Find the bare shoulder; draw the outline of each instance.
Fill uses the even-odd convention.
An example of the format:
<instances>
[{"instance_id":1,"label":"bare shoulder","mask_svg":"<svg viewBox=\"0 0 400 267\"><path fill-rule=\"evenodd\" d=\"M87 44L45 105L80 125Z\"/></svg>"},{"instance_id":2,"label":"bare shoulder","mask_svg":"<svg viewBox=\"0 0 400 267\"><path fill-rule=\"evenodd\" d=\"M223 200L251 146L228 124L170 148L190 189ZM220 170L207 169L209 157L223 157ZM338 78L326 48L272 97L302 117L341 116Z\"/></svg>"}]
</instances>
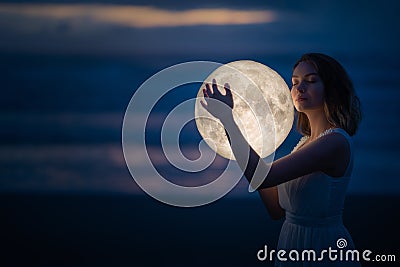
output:
<instances>
[{"instance_id":1,"label":"bare shoulder","mask_svg":"<svg viewBox=\"0 0 400 267\"><path fill-rule=\"evenodd\" d=\"M347 139L342 133L333 132L323 136L303 147L295 152L295 154L299 154L303 157L306 156L307 158L312 157L326 157L336 153L344 152L342 153L350 152L350 145Z\"/></svg>"},{"instance_id":2,"label":"bare shoulder","mask_svg":"<svg viewBox=\"0 0 400 267\"><path fill-rule=\"evenodd\" d=\"M350 144L346 137L342 134L337 132L333 132L323 136L312 142L304 146L292 153L286 156L281 158L274 162L268 175L269 180L267 187L279 184L311 173L319 171L333 177L342 177L345 173L350 160L351 150Z\"/></svg>"},{"instance_id":3,"label":"bare shoulder","mask_svg":"<svg viewBox=\"0 0 400 267\"><path fill-rule=\"evenodd\" d=\"M351 151L349 142L343 134L335 132L332 132L321 137L296 151L289 156L292 162L295 162L298 167L304 169L306 173L305 174L317 171L321 171L331 176L336 177L342 176L345 172L350 159L350 155Z\"/></svg>"},{"instance_id":4,"label":"bare shoulder","mask_svg":"<svg viewBox=\"0 0 400 267\"><path fill-rule=\"evenodd\" d=\"M322 159L321 165L323 167L322 171L331 176L336 177L340 177L344 175L348 165L350 161L351 153L351 147L348 138L342 134L337 132L332 132L316 140L314 146L310 149L316 150L315 153Z\"/></svg>"},{"instance_id":5,"label":"bare shoulder","mask_svg":"<svg viewBox=\"0 0 400 267\"><path fill-rule=\"evenodd\" d=\"M332 132L321 137L315 141L317 146L321 149L321 148L324 149L325 148L328 152L332 151L332 152L336 151L337 152L341 151L346 152L350 152L350 146L349 141L343 134L336 132Z\"/></svg>"}]
</instances>

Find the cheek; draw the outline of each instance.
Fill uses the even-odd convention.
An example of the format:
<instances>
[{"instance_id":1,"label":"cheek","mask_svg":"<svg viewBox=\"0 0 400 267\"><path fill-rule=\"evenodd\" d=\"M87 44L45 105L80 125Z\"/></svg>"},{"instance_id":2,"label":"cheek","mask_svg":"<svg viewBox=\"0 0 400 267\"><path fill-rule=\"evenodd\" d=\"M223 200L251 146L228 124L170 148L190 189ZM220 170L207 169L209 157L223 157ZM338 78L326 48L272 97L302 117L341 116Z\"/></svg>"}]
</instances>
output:
<instances>
[{"instance_id":1,"label":"cheek","mask_svg":"<svg viewBox=\"0 0 400 267\"><path fill-rule=\"evenodd\" d=\"M292 101L294 102L296 94L295 95L295 90L293 89L291 89L291 93Z\"/></svg>"},{"instance_id":2,"label":"cheek","mask_svg":"<svg viewBox=\"0 0 400 267\"><path fill-rule=\"evenodd\" d=\"M295 102L296 95L295 90L292 89L291 92L292 101L297 112L298 110L299 112L299 108L296 101Z\"/></svg>"},{"instance_id":3,"label":"cheek","mask_svg":"<svg viewBox=\"0 0 400 267\"><path fill-rule=\"evenodd\" d=\"M316 95L315 93L316 99L320 100L318 101L323 103L325 101L324 97L325 99L324 94L324 87L321 83L320 87L319 85L315 91Z\"/></svg>"}]
</instances>

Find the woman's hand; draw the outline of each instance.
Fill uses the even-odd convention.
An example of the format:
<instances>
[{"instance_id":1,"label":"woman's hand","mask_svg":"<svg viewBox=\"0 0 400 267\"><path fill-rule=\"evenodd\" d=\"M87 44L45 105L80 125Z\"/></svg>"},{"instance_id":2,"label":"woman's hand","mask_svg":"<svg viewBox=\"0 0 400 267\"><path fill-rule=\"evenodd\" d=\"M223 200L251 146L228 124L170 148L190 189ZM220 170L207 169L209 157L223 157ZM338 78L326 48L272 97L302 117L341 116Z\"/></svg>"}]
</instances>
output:
<instances>
[{"instance_id":1,"label":"woman's hand","mask_svg":"<svg viewBox=\"0 0 400 267\"><path fill-rule=\"evenodd\" d=\"M234 106L232 93L230 89L230 85L227 83L225 83L224 88L226 92L224 96L218 89L217 84L215 79L213 79L212 87L207 83L205 88L203 88L203 94L206 102L201 101L201 105L212 115L217 118L222 122L226 120L233 120L232 110Z\"/></svg>"}]
</instances>

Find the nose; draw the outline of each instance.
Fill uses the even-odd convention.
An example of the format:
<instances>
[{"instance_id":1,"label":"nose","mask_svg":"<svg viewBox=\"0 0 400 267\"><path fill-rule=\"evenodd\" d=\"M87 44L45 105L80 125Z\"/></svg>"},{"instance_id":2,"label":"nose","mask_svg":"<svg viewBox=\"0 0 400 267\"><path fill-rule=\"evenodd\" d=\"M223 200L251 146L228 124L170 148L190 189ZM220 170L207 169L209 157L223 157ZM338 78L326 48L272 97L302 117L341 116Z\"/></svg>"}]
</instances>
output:
<instances>
[{"instance_id":1,"label":"nose","mask_svg":"<svg viewBox=\"0 0 400 267\"><path fill-rule=\"evenodd\" d=\"M296 87L296 90L301 93L304 93L306 88L305 89L305 84L302 80Z\"/></svg>"}]
</instances>

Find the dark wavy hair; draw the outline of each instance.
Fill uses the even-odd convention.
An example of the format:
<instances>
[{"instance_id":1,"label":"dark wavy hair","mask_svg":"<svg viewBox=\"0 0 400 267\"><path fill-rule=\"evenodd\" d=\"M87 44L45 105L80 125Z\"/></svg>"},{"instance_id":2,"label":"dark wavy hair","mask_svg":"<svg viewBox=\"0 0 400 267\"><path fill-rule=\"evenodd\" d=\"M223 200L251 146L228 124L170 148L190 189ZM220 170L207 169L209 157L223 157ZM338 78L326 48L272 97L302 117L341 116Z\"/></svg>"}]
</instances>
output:
<instances>
[{"instance_id":1,"label":"dark wavy hair","mask_svg":"<svg viewBox=\"0 0 400 267\"><path fill-rule=\"evenodd\" d=\"M331 57L320 53L306 53L294 64L293 71L300 62L307 62L313 65L324 85L324 111L328 121L336 127L342 128L351 136L355 134L362 117L361 106L360 101L355 92L352 82L347 73L340 63ZM297 111L297 130L304 135L311 135L311 130L309 121L306 114Z\"/></svg>"}]
</instances>

